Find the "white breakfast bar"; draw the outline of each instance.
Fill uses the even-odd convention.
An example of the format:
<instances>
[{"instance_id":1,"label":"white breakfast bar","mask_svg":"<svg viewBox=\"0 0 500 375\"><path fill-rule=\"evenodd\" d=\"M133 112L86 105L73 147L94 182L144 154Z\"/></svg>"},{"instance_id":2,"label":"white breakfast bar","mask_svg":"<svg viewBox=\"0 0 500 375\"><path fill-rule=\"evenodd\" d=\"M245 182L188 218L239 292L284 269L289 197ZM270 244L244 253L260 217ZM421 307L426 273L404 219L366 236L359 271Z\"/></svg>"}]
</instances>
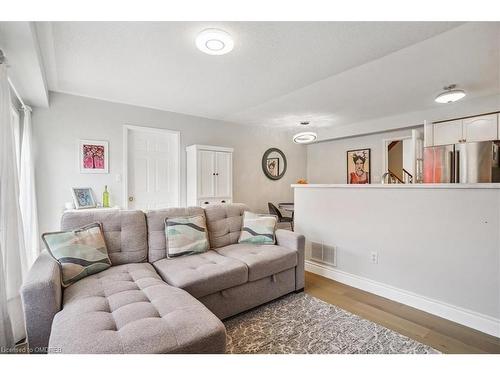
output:
<instances>
[{"instance_id":1,"label":"white breakfast bar","mask_svg":"<svg viewBox=\"0 0 500 375\"><path fill-rule=\"evenodd\" d=\"M307 270L386 297L500 337L500 184L382 184L360 185L332 184L295 184L294 189L295 219L295 230L307 238L306 259ZM334 247L337 261L334 266L311 260L311 246Z\"/></svg>"}]
</instances>

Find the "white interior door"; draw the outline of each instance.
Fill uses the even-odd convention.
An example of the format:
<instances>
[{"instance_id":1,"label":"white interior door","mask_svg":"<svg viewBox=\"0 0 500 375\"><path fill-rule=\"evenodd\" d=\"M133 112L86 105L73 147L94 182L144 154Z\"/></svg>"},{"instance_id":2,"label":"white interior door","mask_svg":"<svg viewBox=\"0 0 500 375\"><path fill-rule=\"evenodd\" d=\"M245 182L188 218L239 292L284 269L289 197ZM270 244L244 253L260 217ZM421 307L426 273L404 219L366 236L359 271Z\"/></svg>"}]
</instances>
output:
<instances>
[{"instance_id":1,"label":"white interior door","mask_svg":"<svg viewBox=\"0 0 500 375\"><path fill-rule=\"evenodd\" d=\"M199 150L199 167L198 171L199 175L199 196L205 198L215 197L215 169L215 151Z\"/></svg>"},{"instance_id":2,"label":"white interior door","mask_svg":"<svg viewBox=\"0 0 500 375\"><path fill-rule=\"evenodd\" d=\"M232 165L231 153L225 152L215 152L216 157L216 196L222 198L231 196L232 184L232 172L231 163Z\"/></svg>"},{"instance_id":3,"label":"white interior door","mask_svg":"<svg viewBox=\"0 0 500 375\"><path fill-rule=\"evenodd\" d=\"M127 143L126 154L127 162L126 181L128 193L125 207L132 209L141 209L141 210L179 206L179 184L180 180L179 157L180 138L179 133L167 130L136 127L125 127Z\"/></svg>"}]
</instances>

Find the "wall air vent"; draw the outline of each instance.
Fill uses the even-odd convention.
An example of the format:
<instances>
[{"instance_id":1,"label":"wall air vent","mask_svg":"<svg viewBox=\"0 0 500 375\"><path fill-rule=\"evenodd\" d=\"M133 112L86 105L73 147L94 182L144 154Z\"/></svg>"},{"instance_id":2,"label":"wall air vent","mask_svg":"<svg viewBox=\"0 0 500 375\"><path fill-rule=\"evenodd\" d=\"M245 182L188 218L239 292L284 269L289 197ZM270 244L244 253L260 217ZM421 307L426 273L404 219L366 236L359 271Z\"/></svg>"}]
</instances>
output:
<instances>
[{"instance_id":1,"label":"wall air vent","mask_svg":"<svg viewBox=\"0 0 500 375\"><path fill-rule=\"evenodd\" d=\"M311 260L317 262L336 267L336 249L334 246L330 246L325 244L315 242L311 242Z\"/></svg>"}]
</instances>

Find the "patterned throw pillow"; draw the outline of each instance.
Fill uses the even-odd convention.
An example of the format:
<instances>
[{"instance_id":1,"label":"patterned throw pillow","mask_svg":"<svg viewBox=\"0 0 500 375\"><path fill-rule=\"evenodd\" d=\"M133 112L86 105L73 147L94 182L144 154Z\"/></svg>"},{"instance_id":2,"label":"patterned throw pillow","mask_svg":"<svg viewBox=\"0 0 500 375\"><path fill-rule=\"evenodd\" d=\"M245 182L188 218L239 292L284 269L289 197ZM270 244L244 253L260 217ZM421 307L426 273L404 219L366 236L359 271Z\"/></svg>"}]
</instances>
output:
<instances>
[{"instance_id":1,"label":"patterned throw pillow","mask_svg":"<svg viewBox=\"0 0 500 375\"><path fill-rule=\"evenodd\" d=\"M243 217L243 221L242 230L238 242L241 243L264 244L275 244L275 230L277 222L277 218L275 216L264 214L255 214L245 210Z\"/></svg>"},{"instance_id":2,"label":"patterned throw pillow","mask_svg":"<svg viewBox=\"0 0 500 375\"><path fill-rule=\"evenodd\" d=\"M208 250L209 246L208 235L206 227L205 217L201 214L196 216L169 218L165 218L165 224L167 256L168 258L172 258L184 255L189 255L197 253L202 253Z\"/></svg>"},{"instance_id":3,"label":"patterned throw pillow","mask_svg":"<svg viewBox=\"0 0 500 375\"><path fill-rule=\"evenodd\" d=\"M79 280L87 276L103 271L111 266L111 262L109 258L100 223L94 223L74 231L46 233L42 235L43 240L45 243L49 252L61 266L62 274L62 285L66 287Z\"/></svg>"}]
</instances>

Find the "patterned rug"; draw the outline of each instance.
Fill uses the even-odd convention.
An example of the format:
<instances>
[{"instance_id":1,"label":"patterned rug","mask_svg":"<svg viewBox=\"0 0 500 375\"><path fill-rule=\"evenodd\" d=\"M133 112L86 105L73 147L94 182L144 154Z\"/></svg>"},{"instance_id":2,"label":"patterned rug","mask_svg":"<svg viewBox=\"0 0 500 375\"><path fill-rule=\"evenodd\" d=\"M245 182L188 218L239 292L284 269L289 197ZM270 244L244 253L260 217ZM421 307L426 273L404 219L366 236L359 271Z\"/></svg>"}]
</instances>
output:
<instances>
[{"instance_id":1,"label":"patterned rug","mask_svg":"<svg viewBox=\"0 0 500 375\"><path fill-rule=\"evenodd\" d=\"M432 348L384 327L346 311L338 307L322 301L304 293L287 295L280 299L225 321L228 336L227 353L240 354L246 353L277 354L302 353L325 354L346 354L377 353L386 354L397 353L402 354L417 353L426 354L439 352Z\"/></svg>"}]
</instances>

